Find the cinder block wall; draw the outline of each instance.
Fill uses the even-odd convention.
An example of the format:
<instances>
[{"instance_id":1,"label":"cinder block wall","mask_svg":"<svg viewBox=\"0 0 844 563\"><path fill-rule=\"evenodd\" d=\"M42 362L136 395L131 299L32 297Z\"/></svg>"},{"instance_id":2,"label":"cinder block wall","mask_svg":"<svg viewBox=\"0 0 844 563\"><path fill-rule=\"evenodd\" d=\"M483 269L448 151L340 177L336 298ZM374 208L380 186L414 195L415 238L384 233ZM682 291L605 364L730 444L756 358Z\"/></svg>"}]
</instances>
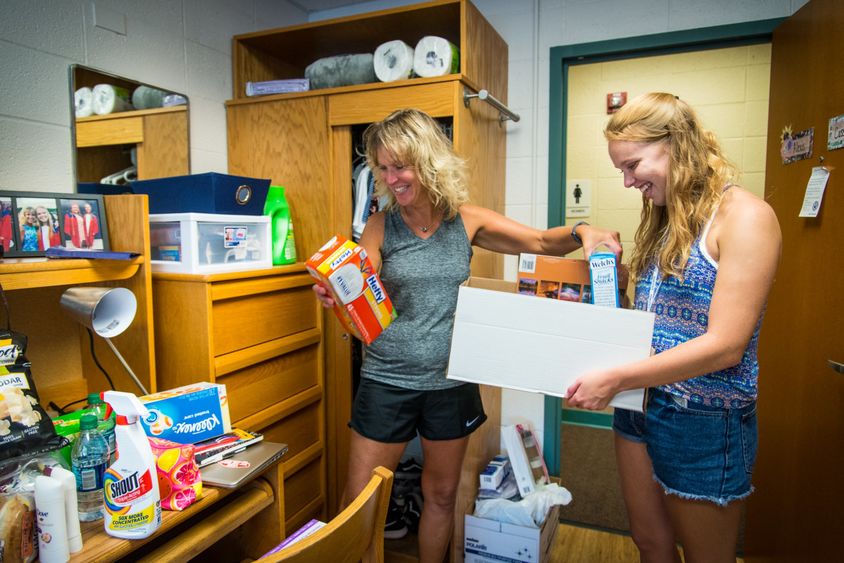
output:
<instances>
[{"instance_id":1,"label":"cinder block wall","mask_svg":"<svg viewBox=\"0 0 844 563\"><path fill-rule=\"evenodd\" d=\"M227 171L226 131L224 101L231 98L231 41L232 35L308 21L306 12L285 0L182 0L163 2L134 2L127 0L4 0L0 31L0 190L74 192L71 138L71 98L68 69L70 64L81 64L188 95L190 102L191 167L193 172Z\"/></svg>"}]
</instances>

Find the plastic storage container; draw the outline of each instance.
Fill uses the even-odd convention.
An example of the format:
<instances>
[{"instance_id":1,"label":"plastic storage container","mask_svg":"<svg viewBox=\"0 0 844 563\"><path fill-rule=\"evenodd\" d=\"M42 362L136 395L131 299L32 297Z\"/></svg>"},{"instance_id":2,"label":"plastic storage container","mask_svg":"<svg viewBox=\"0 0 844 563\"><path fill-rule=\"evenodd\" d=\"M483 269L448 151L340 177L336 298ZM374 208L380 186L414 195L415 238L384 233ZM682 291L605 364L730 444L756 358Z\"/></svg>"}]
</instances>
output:
<instances>
[{"instance_id":1,"label":"plastic storage container","mask_svg":"<svg viewBox=\"0 0 844 563\"><path fill-rule=\"evenodd\" d=\"M267 268L272 268L271 235L270 217L264 216L251 216L186 213L150 215L151 264L154 272L205 274Z\"/></svg>"}]
</instances>

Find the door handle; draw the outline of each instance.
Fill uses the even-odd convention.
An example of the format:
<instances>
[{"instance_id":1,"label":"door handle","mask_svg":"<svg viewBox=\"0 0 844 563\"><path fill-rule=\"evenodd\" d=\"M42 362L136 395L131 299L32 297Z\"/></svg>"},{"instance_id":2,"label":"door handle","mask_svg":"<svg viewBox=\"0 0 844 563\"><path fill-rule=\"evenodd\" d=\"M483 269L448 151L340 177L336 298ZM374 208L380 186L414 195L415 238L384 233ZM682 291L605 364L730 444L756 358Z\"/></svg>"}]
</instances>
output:
<instances>
[{"instance_id":1,"label":"door handle","mask_svg":"<svg viewBox=\"0 0 844 563\"><path fill-rule=\"evenodd\" d=\"M828 365L829 363L830 368L839 373L844 373L844 364L830 360L828 360Z\"/></svg>"}]
</instances>

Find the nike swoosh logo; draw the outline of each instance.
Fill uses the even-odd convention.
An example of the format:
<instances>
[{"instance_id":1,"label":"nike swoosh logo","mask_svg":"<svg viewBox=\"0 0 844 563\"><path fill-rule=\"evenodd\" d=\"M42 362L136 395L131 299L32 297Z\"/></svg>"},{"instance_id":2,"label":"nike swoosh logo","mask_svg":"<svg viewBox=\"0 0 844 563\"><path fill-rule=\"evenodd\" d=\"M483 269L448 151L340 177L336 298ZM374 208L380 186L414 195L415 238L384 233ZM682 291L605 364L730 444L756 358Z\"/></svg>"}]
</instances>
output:
<instances>
[{"instance_id":1,"label":"nike swoosh logo","mask_svg":"<svg viewBox=\"0 0 844 563\"><path fill-rule=\"evenodd\" d=\"M468 428L472 426L476 422L479 420L480 416L478 416L473 419L473 420L466 422L465 426Z\"/></svg>"}]
</instances>

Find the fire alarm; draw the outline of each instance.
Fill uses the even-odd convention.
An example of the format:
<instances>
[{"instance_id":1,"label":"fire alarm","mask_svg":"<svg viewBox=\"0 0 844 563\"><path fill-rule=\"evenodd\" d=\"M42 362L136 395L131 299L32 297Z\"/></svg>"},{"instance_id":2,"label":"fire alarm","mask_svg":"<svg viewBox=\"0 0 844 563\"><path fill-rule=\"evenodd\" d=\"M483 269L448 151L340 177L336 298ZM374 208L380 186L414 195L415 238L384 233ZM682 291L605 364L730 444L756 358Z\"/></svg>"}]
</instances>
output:
<instances>
[{"instance_id":1,"label":"fire alarm","mask_svg":"<svg viewBox=\"0 0 844 563\"><path fill-rule=\"evenodd\" d=\"M626 103L627 99L627 92L614 92L607 94L607 114L611 114L616 112Z\"/></svg>"}]
</instances>

